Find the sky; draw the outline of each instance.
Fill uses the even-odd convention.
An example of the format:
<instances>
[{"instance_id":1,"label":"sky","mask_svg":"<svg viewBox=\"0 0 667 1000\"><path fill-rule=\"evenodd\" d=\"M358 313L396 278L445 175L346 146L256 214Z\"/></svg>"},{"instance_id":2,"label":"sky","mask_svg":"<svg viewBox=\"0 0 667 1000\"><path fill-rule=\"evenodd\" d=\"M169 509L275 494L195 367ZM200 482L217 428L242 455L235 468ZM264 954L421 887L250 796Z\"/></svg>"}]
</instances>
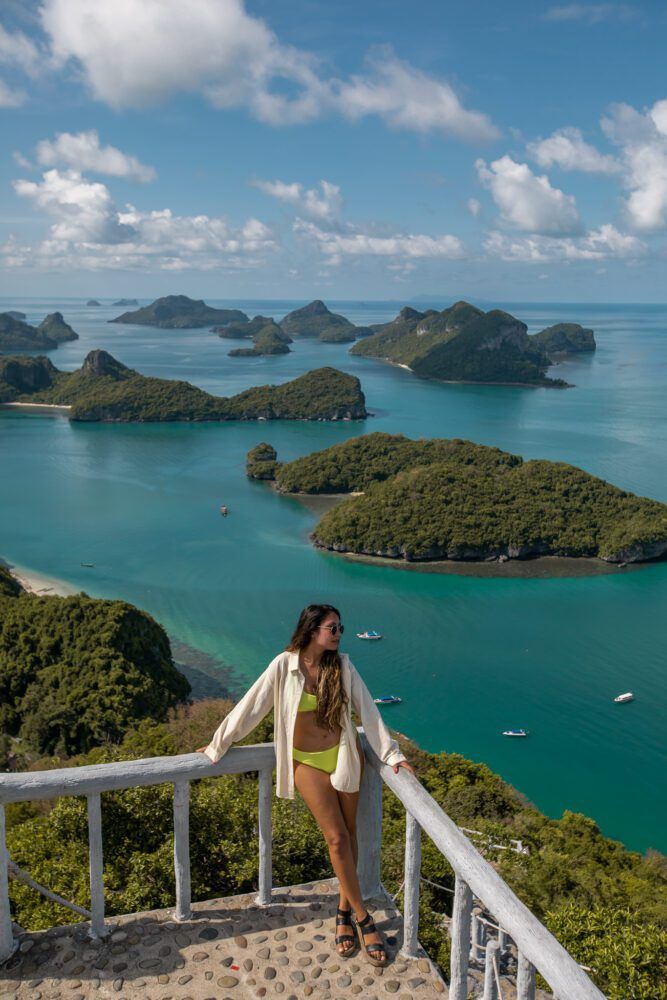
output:
<instances>
[{"instance_id":1,"label":"sky","mask_svg":"<svg viewBox=\"0 0 667 1000\"><path fill-rule=\"evenodd\" d=\"M400 300L471 298L478 301L665 302L667 206L667 7L661 2L552 4L538 0L362 0L13 0L0 0L0 296L154 297L171 293L218 299L261 298Z\"/></svg>"}]
</instances>

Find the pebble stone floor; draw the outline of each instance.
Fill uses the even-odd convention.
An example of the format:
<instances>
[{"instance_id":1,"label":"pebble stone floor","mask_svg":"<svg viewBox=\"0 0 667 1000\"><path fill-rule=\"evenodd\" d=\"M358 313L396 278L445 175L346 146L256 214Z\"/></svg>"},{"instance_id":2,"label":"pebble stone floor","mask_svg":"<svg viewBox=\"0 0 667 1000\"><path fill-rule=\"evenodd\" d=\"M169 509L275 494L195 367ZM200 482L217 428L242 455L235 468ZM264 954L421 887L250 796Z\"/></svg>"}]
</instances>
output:
<instances>
[{"instance_id":1,"label":"pebble stone floor","mask_svg":"<svg viewBox=\"0 0 667 1000\"><path fill-rule=\"evenodd\" d=\"M402 943L402 918L389 900L369 908L385 937L390 960L386 969L372 968L359 949L347 960L337 955L333 942L333 922L338 898L336 881L328 880L274 891L271 905L259 908L250 894L194 903L192 919L184 924L173 921L173 910L158 910L112 918L113 932L104 942L92 942L87 936L88 923L21 933L18 951L0 970L0 1000L83 1000L108 997L118 1000L226 1000L282 996L286 1000L312 996L316 1000L337 1000L357 996L364 1000L414 1000L446 1000L446 985L424 952L414 960L403 960L398 953Z\"/></svg>"}]
</instances>

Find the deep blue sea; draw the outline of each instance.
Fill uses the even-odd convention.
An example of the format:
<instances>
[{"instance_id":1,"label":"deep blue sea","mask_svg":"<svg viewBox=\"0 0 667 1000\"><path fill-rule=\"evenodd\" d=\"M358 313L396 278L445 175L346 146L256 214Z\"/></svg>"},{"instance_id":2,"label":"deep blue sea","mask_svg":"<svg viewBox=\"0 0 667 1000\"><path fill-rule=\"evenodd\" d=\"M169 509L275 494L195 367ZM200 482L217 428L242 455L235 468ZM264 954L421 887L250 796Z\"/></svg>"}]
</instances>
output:
<instances>
[{"instance_id":1,"label":"deep blue sea","mask_svg":"<svg viewBox=\"0 0 667 1000\"><path fill-rule=\"evenodd\" d=\"M463 437L529 457L567 461L631 491L667 502L667 307L503 303L534 332L557 321L580 322L595 329L598 351L560 364L555 373L575 385L567 390L438 384L419 380L406 370L348 354L348 346L297 341L289 355L269 358L228 358L230 345L205 329L173 331L107 324L121 309L85 307L80 300L3 299L0 310L24 310L31 322L58 308L82 338L49 354L54 364L67 371L78 367L88 350L101 347L143 374L184 379L217 394L230 395L252 385L283 382L315 367L330 364L359 376L373 417L363 422L122 425L75 424L63 418L0 413L0 555L10 562L69 582L93 595L127 599L152 613L173 636L232 667L250 682L286 643L301 606L322 599L340 606L347 629L344 644L374 694L400 694L403 703L384 710L386 721L430 750L456 752L489 765L551 816L568 809L591 815L606 834L635 849L667 849L665 784L667 563L592 577L537 579L494 579L426 573L358 563L312 549L308 537L316 516L299 501L279 496L244 475L245 452L263 439L272 443L284 461L374 429L418 437ZM359 325L391 319L403 303L328 302ZM206 300L278 318L303 302ZM386 638L375 644L359 642L353 634L366 628L379 629ZM505 740L500 731L519 726L531 731L527 740ZM636 701L616 706L614 695L633 690ZM218 512L222 502L232 511L225 520Z\"/></svg>"}]
</instances>

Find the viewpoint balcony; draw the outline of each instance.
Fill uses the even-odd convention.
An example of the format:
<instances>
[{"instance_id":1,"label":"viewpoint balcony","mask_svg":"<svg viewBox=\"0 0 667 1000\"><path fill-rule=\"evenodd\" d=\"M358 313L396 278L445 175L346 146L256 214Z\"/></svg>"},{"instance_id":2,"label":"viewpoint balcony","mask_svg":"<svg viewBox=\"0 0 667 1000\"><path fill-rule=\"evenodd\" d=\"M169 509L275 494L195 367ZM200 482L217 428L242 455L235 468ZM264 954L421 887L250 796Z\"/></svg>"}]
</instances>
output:
<instances>
[{"instance_id":1,"label":"viewpoint balcony","mask_svg":"<svg viewBox=\"0 0 667 1000\"><path fill-rule=\"evenodd\" d=\"M358 951L351 958L340 958L333 947L333 920L338 896L334 879L280 888L272 886L271 800L275 755L273 743L233 748L214 767L200 753L0 776L0 1000L82 1000L89 997L142 998L149 1000L217 1000L227 997L344 998L355 996L466 1000L471 994L489 1000L532 1000L548 996L535 988L538 970L560 1000L605 1000L586 973L524 905L415 778L403 770L396 774L376 758L362 735L367 762L360 799L359 878L367 903L386 939L390 962L384 970L373 969ZM175 907L165 910L105 917L101 812L101 792L166 782L174 785L174 829ZM192 903L190 887L189 826L189 787L192 780L257 770L259 854L256 893ZM88 805L90 910L72 904L35 882L9 859L5 843L4 804L65 795L86 795ZM451 913L443 916L443 933L451 942L448 984L420 946L418 934L422 834L426 834L447 859L456 874ZM402 914L380 880L383 781L407 810ZM80 923L27 933L12 922L7 879L16 877L80 915Z\"/></svg>"}]
</instances>

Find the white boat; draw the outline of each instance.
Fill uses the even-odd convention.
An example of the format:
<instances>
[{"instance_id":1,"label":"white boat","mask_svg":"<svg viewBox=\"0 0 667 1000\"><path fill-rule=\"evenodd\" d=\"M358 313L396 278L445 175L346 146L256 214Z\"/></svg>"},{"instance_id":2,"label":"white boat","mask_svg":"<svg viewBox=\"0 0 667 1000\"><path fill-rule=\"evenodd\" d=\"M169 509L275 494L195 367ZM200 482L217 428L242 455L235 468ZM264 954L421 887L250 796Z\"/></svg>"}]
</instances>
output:
<instances>
[{"instance_id":1,"label":"white boat","mask_svg":"<svg viewBox=\"0 0 667 1000\"><path fill-rule=\"evenodd\" d=\"M387 705L392 704L399 703L403 700L400 697L392 695L393 696L384 696L373 699L376 704L383 705Z\"/></svg>"},{"instance_id":2,"label":"white boat","mask_svg":"<svg viewBox=\"0 0 667 1000\"><path fill-rule=\"evenodd\" d=\"M378 640L382 639L382 635L374 630L368 630L361 633L357 633L357 638L361 639L372 640Z\"/></svg>"},{"instance_id":3,"label":"white boat","mask_svg":"<svg viewBox=\"0 0 667 1000\"><path fill-rule=\"evenodd\" d=\"M634 700L634 694L631 692L626 692L615 697L613 702L619 703L623 703L628 702Z\"/></svg>"},{"instance_id":4,"label":"white boat","mask_svg":"<svg viewBox=\"0 0 667 1000\"><path fill-rule=\"evenodd\" d=\"M527 737L528 734L526 730L522 729L515 729L511 730L503 731L502 735L509 737Z\"/></svg>"}]
</instances>

